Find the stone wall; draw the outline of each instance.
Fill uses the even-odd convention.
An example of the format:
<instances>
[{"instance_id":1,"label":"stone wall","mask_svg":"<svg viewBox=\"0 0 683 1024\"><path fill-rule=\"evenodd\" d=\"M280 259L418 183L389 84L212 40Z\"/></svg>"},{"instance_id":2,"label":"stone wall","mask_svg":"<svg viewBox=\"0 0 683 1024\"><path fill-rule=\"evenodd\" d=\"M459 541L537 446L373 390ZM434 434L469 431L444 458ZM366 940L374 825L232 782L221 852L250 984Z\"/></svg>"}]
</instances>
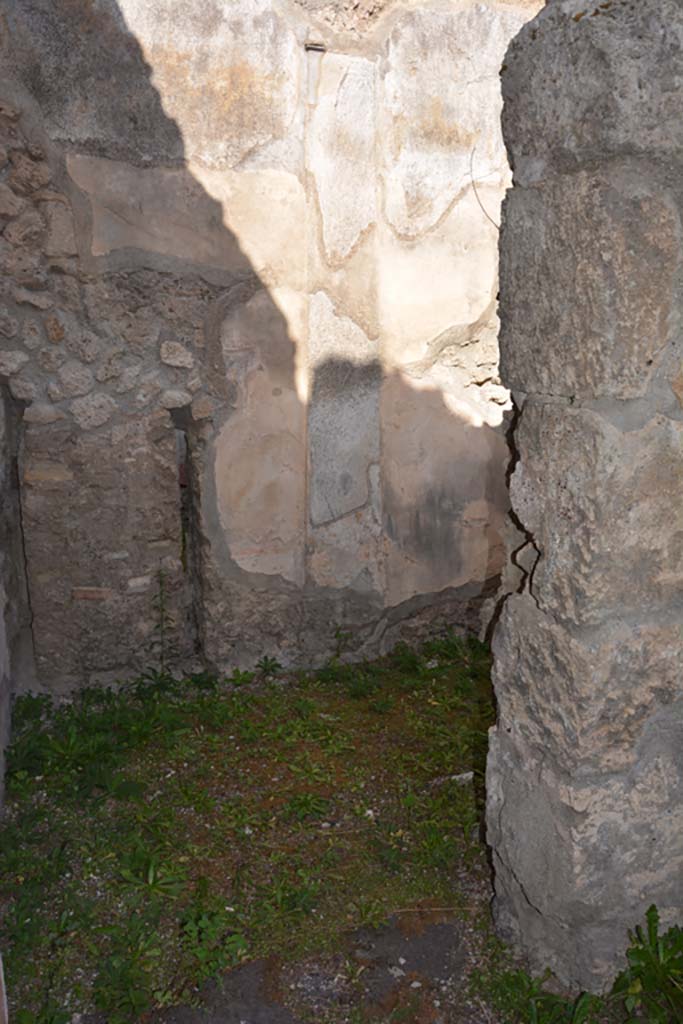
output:
<instances>
[{"instance_id":1,"label":"stone wall","mask_svg":"<svg viewBox=\"0 0 683 1024\"><path fill-rule=\"evenodd\" d=\"M681 512L683 500L682 189L683 9L675 0L616 0L587 4L582 0L555 0L518 36L505 57L503 127L514 173L514 187L505 201L501 245L501 370L517 405L511 495L518 536L510 551L518 570L518 591L506 601L494 643L499 722L493 734L488 771L488 822L496 872L496 914L503 933L521 944L537 967L549 965L566 982L599 990L613 977L628 941L627 933L656 902L665 927L683 917L683 580Z\"/></svg>"},{"instance_id":2,"label":"stone wall","mask_svg":"<svg viewBox=\"0 0 683 1024\"><path fill-rule=\"evenodd\" d=\"M1 29L3 54L0 173L1 268L0 373L15 400L24 403L22 477L23 524L38 682L58 690L114 680L161 659L159 601L164 601L163 660L227 669L271 654L286 664L313 663L331 654L339 628L350 633L356 654L374 654L405 634L443 621L476 628L502 563L506 449L501 422L508 398L497 375L496 222L508 172L500 131L498 69L507 43L539 4L501 0L349 5L250 0L8 0Z\"/></svg>"},{"instance_id":3,"label":"stone wall","mask_svg":"<svg viewBox=\"0 0 683 1024\"><path fill-rule=\"evenodd\" d=\"M10 704L15 677L32 675L32 652L30 611L25 584L18 481L18 468L20 412L4 387L0 387L0 806L1 810L4 785L4 750L9 736L10 720Z\"/></svg>"}]
</instances>

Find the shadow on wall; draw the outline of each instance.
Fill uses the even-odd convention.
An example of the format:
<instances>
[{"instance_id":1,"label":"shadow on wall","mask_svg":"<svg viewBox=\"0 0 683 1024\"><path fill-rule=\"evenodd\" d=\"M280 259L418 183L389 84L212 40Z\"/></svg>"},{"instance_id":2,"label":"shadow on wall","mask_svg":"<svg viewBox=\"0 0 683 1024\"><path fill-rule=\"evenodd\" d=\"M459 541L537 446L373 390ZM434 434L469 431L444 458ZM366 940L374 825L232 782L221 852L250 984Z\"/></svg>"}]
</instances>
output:
<instances>
[{"instance_id":1,"label":"shadow on wall","mask_svg":"<svg viewBox=\"0 0 683 1024\"><path fill-rule=\"evenodd\" d=\"M369 554L365 571L374 570L373 585L381 589L389 605L398 605L415 594L433 595L452 586L454 580L487 581L498 574L502 558L500 534L490 520L490 508L505 508L505 482L500 469L505 444L501 434L490 427L470 424L450 409L440 389L414 385L402 372L385 370L377 359L362 363L332 358L320 363L313 375L309 419L314 425L309 442L322 469L312 474L310 499L312 520L334 519L335 508L326 508L326 495L337 491L341 496L360 484L357 516L368 508L376 518L381 536L380 563L373 565ZM359 454L374 451L382 466L381 488L374 489L358 470ZM348 571L348 553L341 546L336 570L341 577Z\"/></svg>"},{"instance_id":2,"label":"shadow on wall","mask_svg":"<svg viewBox=\"0 0 683 1024\"><path fill-rule=\"evenodd\" d=\"M202 168L202 184L186 165L183 136L152 83L153 72L115 0L8 0L0 29L6 70L0 97L0 118L8 159L0 173L4 195L1 269L9 283L0 339L0 372L17 407L25 409L18 448L23 534L38 683L57 690L111 682L156 661L222 667L253 662L265 649L289 664L322 655L339 625L358 627L359 647L377 648L399 620L418 613L443 590L444 614L464 618L500 562L500 537L482 528L486 501L505 506L503 473L481 472L479 429L460 421L436 390L415 390L399 372L384 376L380 366L330 360L317 367L307 403L306 280L266 279L254 269L225 220L232 201L246 207L233 178L221 203L204 186L221 195L219 171ZM298 188L281 196L284 227L272 223L270 267L306 242ZM232 76L226 83L224 118L259 119L257 83ZM212 114L194 93L191 66L176 71L198 118ZM358 491L340 516L325 512L331 493ZM504 441L486 426L484 442L503 460ZM203 32L223 17L220 8L205 4ZM309 477L310 452L316 448L320 472ZM315 547L314 529L329 533L323 550ZM160 16L155 4L140 4L149 19ZM25 672L18 686L36 682Z\"/></svg>"}]
</instances>

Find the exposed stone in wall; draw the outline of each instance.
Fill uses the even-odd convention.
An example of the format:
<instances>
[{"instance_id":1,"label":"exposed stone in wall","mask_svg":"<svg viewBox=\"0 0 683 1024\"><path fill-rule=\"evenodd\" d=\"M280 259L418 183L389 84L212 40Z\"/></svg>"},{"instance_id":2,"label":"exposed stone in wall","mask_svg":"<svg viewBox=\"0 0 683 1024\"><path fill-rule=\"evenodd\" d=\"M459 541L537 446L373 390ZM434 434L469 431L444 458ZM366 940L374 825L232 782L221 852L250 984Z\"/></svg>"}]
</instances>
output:
<instances>
[{"instance_id":1,"label":"exposed stone in wall","mask_svg":"<svg viewBox=\"0 0 683 1024\"><path fill-rule=\"evenodd\" d=\"M171 648L184 665L250 666L265 652L287 664L318 661L333 651L338 627L352 632L356 654L374 654L407 632L445 621L475 628L503 561L505 447L501 422L509 397L497 378L496 222L508 170L499 127L498 69L507 42L533 11L523 2L391 4L372 18L373 28L350 41L311 10L273 0L237 0L227 3L125 0L9 0L3 94L0 255L5 282L0 320L0 375L25 410L24 530L39 679L56 688L112 679L148 665L157 637L158 571L163 570ZM306 49L312 38L329 51Z\"/></svg>"},{"instance_id":2,"label":"exposed stone in wall","mask_svg":"<svg viewBox=\"0 0 683 1024\"><path fill-rule=\"evenodd\" d=\"M377 20L382 13L390 8L394 0L293 0L296 4L302 8L312 17L314 25L329 29L336 33L352 36L362 36Z\"/></svg>"},{"instance_id":3,"label":"exposed stone in wall","mask_svg":"<svg viewBox=\"0 0 683 1024\"><path fill-rule=\"evenodd\" d=\"M365 35L375 27L382 15L391 11L392 7L402 6L399 0L292 0L311 17L313 28L330 31L340 43L350 45L361 43ZM508 5L520 9L527 7L533 15L540 6L539 0L498 0L498 6Z\"/></svg>"},{"instance_id":4,"label":"exposed stone in wall","mask_svg":"<svg viewBox=\"0 0 683 1024\"><path fill-rule=\"evenodd\" d=\"M519 570L519 590L505 602L494 642L499 721L490 743L488 824L496 871L496 913L502 933L520 943L538 967L549 965L566 982L600 989L615 974L631 928L654 902L669 925L683 916L683 745L681 505L683 501L683 410L681 402L681 139L676 135L679 122L683 12L679 3L647 0L586 4L580 0L556 0L520 33L506 55L504 130L516 182L505 203L501 241L501 351L504 382L511 386L517 407L511 497L519 534L511 555Z\"/></svg>"}]
</instances>

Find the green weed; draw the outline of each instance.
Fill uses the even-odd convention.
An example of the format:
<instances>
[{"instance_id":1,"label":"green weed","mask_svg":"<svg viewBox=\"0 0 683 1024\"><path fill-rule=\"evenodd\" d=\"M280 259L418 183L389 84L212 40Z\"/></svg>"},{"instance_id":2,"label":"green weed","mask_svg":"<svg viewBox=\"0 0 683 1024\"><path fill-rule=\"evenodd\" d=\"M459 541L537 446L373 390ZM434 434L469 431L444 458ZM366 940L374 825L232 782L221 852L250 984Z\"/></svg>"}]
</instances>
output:
<instances>
[{"instance_id":1,"label":"green weed","mask_svg":"<svg viewBox=\"0 0 683 1024\"><path fill-rule=\"evenodd\" d=\"M650 1024L667 1024L683 1020L683 927L673 926L663 935L659 935L659 916L656 906L651 906L647 911L645 928L638 926L630 935L631 944L627 952L628 968L618 976L613 988L613 995L622 1002L629 1014L645 1015Z\"/></svg>"},{"instance_id":2,"label":"green weed","mask_svg":"<svg viewBox=\"0 0 683 1024\"><path fill-rule=\"evenodd\" d=\"M285 813L287 817L296 819L297 821L301 822L309 818L316 819L324 817L329 811L331 806L330 801L318 794L312 793L297 794L290 799L285 806Z\"/></svg>"}]
</instances>

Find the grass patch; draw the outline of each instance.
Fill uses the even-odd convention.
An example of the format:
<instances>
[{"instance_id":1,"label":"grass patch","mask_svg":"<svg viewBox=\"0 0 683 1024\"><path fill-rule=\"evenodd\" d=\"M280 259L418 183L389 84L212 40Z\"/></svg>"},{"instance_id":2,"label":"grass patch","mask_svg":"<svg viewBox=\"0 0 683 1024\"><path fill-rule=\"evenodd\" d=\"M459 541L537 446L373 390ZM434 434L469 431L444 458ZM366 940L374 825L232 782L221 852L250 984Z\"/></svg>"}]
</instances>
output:
<instances>
[{"instance_id":1,"label":"grass patch","mask_svg":"<svg viewBox=\"0 0 683 1024\"><path fill-rule=\"evenodd\" d=\"M473 982L486 988L503 1021L574 1019L523 1015L541 996L528 977L511 973L500 947L492 941L486 903L488 868L479 839L487 732L494 719L488 651L477 642L447 635L416 651L404 645L377 662L349 666L336 657L320 672L284 679L277 661L264 657L254 672L219 680L203 674L179 681L153 672L117 690L85 690L68 703L54 706L47 697L25 696L16 701L8 763L7 815L0 833L0 931L13 1018L19 1024L65 1024L75 1012L103 1011L110 1024L139 1020L146 1010L194 1000L201 983L243 960L274 954L291 959L340 950L350 929L379 924L395 911L455 906L477 924L488 966ZM471 906L472 879L484 896Z\"/></svg>"},{"instance_id":2,"label":"grass patch","mask_svg":"<svg viewBox=\"0 0 683 1024\"><path fill-rule=\"evenodd\" d=\"M152 672L116 691L86 690L69 703L54 707L47 697L26 696L16 701L9 758L7 817L0 835L0 895L3 907L1 936L11 1001L21 1024L56 1024L76 1011L104 1010L112 1024L135 1019L147 1009L192 999L202 981L245 958L277 953L295 957L339 946L348 928L381 920L399 905L453 901L453 871L476 860L477 797L449 778L470 769L482 780L487 729L492 720L488 654L478 643L447 637L416 652L404 646L373 665L348 666L335 659L319 673L278 681L278 663L266 658L255 673L224 681L201 675L180 681Z\"/></svg>"}]
</instances>

